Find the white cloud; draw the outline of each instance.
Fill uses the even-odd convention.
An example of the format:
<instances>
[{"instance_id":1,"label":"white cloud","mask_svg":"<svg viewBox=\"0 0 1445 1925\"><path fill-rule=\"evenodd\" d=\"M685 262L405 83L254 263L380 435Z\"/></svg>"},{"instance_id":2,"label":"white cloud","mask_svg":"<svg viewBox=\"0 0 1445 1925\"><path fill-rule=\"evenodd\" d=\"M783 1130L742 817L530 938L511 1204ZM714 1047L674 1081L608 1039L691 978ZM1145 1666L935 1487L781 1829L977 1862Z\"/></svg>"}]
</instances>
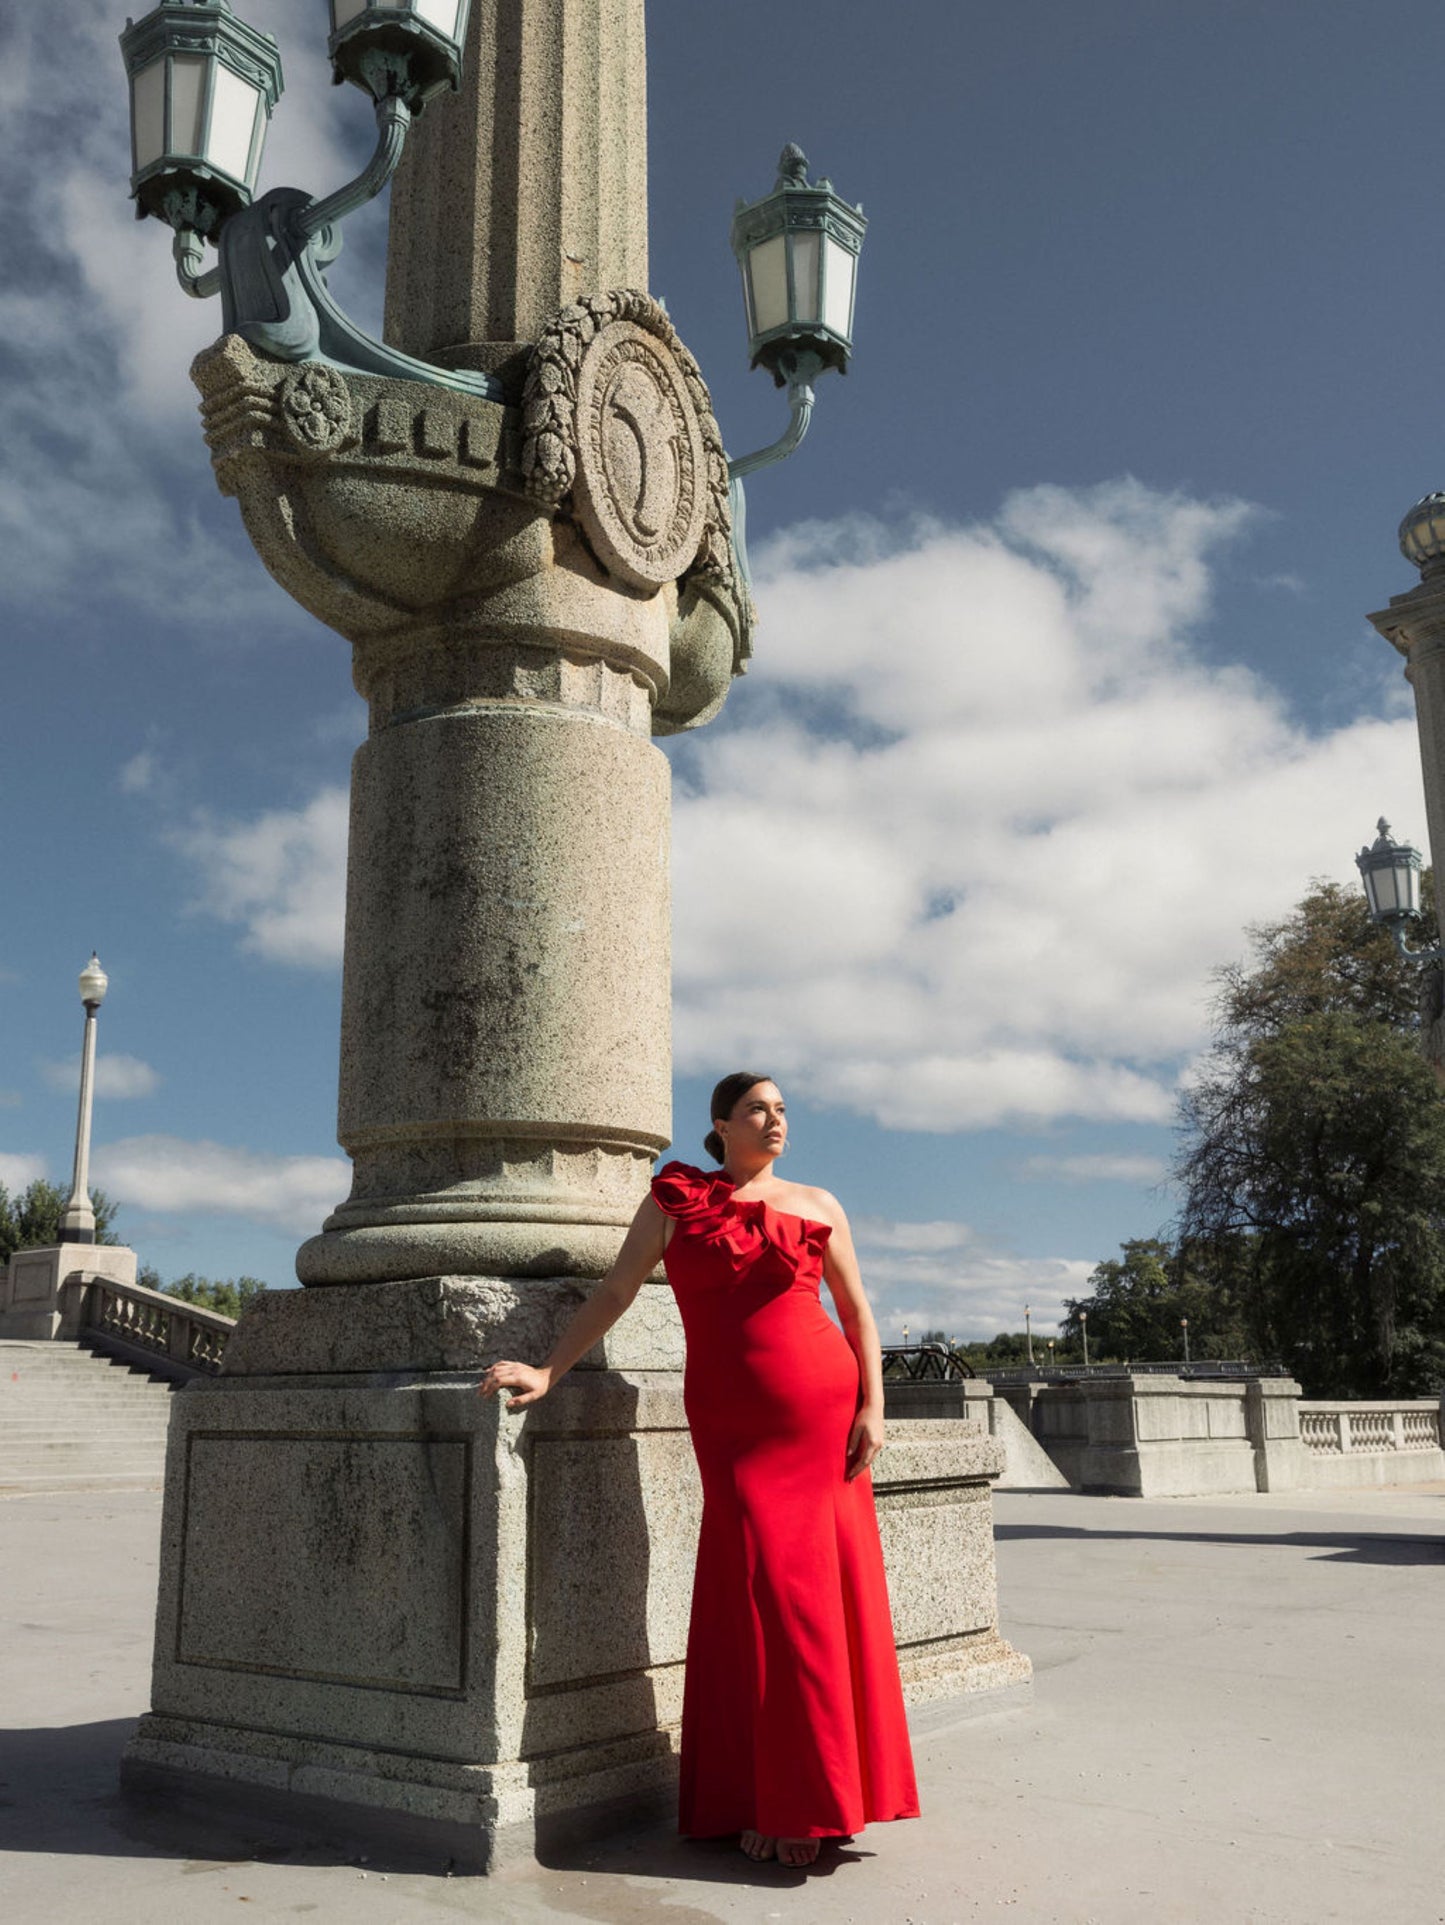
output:
<instances>
[{"instance_id":1,"label":"white cloud","mask_svg":"<svg viewBox=\"0 0 1445 1925\"><path fill-rule=\"evenodd\" d=\"M159 765L155 753L150 750L141 750L123 764L118 775L118 784L122 792L128 794L142 794L151 791L157 779Z\"/></svg>"},{"instance_id":2,"label":"white cloud","mask_svg":"<svg viewBox=\"0 0 1445 1925\"><path fill-rule=\"evenodd\" d=\"M135 1056L97 1050L94 1078L94 1095L99 1099L120 1100L148 1097L159 1087L161 1079L152 1066ZM81 1058L78 1054L71 1059L44 1061L40 1066L44 1079L51 1088L64 1092L78 1091Z\"/></svg>"},{"instance_id":3,"label":"white cloud","mask_svg":"<svg viewBox=\"0 0 1445 1925\"><path fill-rule=\"evenodd\" d=\"M20 1091L12 1089L0 1089L0 1109L12 1109L22 1107L24 1098Z\"/></svg>"},{"instance_id":4,"label":"white cloud","mask_svg":"<svg viewBox=\"0 0 1445 1925\"><path fill-rule=\"evenodd\" d=\"M10 258L27 262L26 275L0 290L0 336L11 364L0 398L0 437L9 459L0 482L0 540L6 555L4 594L15 604L49 612L68 596L85 601L103 579L108 599L211 633L221 611L232 630L304 620L236 537L234 510L214 497L188 369L195 352L221 334L220 302L190 300L175 283L168 232L158 221L135 222L129 199L128 93L115 37L121 15L105 0L68 0L63 34L53 31L54 9L21 6L7 10L0 120L0 173L7 182L6 243ZM273 123L265 178L329 189L348 176L371 139L370 115L352 89L343 104L326 83L324 17L285 0L255 0L247 16L278 33L287 61L298 52L311 80Z\"/></svg>"},{"instance_id":5,"label":"white cloud","mask_svg":"<svg viewBox=\"0 0 1445 1925\"><path fill-rule=\"evenodd\" d=\"M23 1191L31 1182L46 1177L46 1163L42 1155L0 1152L0 1184L13 1194Z\"/></svg>"},{"instance_id":6,"label":"white cloud","mask_svg":"<svg viewBox=\"0 0 1445 1925\"><path fill-rule=\"evenodd\" d=\"M119 1203L154 1212L186 1212L237 1216L300 1235L316 1232L324 1218L350 1190L350 1164L342 1158L322 1156L287 1156L162 1135L143 1135L97 1147L92 1156L95 1182Z\"/></svg>"},{"instance_id":7,"label":"white cloud","mask_svg":"<svg viewBox=\"0 0 1445 1925\"><path fill-rule=\"evenodd\" d=\"M1035 1155L1023 1161L1020 1173L1027 1178L1073 1182L1113 1181L1149 1185L1160 1184L1167 1175L1167 1166L1160 1158L1144 1155L1086 1153L1075 1155Z\"/></svg>"},{"instance_id":8,"label":"white cloud","mask_svg":"<svg viewBox=\"0 0 1445 1925\"><path fill-rule=\"evenodd\" d=\"M267 959L311 967L332 967L342 954L349 798L343 788L326 788L300 809L271 811L245 821L228 823L206 817L172 838L203 874L199 906L217 918L244 927L243 947Z\"/></svg>"},{"instance_id":9,"label":"white cloud","mask_svg":"<svg viewBox=\"0 0 1445 1925\"><path fill-rule=\"evenodd\" d=\"M1349 857L1385 800L1403 819L1424 820L1413 722L1372 717L1314 736L1293 721L1278 691L1241 668L1205 663L1191 638L1209 612L1212 555L1248 524L1245 506L1195 502L1126 481L1090 490L1032 489L1009 498L992 526L957 528L922 519L892 530L862 517L792 530L766 550L758 577L763 620L746 713L683 746L674 823L676 1042L679 1067L705 1075L738 1060L764 1060L811 1101L848 1107L889 1127L943 1131L1057 1119L1163 1122L1171 1115L1178 1078L1206 1035L1212 969L1241 952L1245 925L1285 913L1316 874L1354 881Z\"/></svg>"},{"instance_id":10,"label":"white cloud","mask_svg":"<svg viewBox=\"0 0 1445 1925\"><path fill-rule=\"evenodd\" d=\"M905 1325L914 1341L927 1329L940 1329L965 1341L987 1339L1001 1332L1023 1329L1025 1305L1031 1309L1034 1328L1045 1333L1062 1319L1064 1298L1082 1296L1094 1259L1022 1258L983 1243L967 1224L943 1221L914 1223L864 1217L853 1224L861 1270L884 1341L899 1341Z\"/></svg>"}]
</instances>

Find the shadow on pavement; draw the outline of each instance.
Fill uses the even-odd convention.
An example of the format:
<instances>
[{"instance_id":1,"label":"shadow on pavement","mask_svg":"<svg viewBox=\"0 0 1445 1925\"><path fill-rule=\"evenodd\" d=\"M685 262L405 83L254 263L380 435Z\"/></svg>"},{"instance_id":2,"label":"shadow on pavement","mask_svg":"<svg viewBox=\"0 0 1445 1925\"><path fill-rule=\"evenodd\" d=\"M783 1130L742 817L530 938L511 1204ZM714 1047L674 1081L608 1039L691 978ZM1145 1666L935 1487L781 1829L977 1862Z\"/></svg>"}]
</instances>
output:
<instances>
[{"instance_id":1,"label":"shadow on pavement","mask_svg":"<svg viewBox=\"0 0 1445 1925\"><path fill-rule=\"evenodd\" d=\"M218 1864L263 1862L316 1865L357 1864L357 1848L315 1832L182 1805L160 1794L120 1792L120 1756L136 1725L132 1718L69 1726L0 1730L0 1851L182 1861L185 1869L203 1870ZM398 1856L397 1871L445 1871L438 1860Z\"/></svg>"},{"instance_id":2,"label":"shadow on pavement","mask_svg":"<svg viewBox=\"0 0 1445 1925\"><path fill-rule=\"evenodd\" d=\"M1318 1551L1321 1560L1403 1566L1445 1563L1445 1538L1426 1535L1394 1535L1387 1533L1293 1531L1285 1532L1234 1533L1191 1530L1108 1530L1060 1525L995 1523L995 1539L1000 1542L1035 1539L1186 1543L1191 1542L1259 1548L1268 1546Z\"/></svg>"}]
</instances>

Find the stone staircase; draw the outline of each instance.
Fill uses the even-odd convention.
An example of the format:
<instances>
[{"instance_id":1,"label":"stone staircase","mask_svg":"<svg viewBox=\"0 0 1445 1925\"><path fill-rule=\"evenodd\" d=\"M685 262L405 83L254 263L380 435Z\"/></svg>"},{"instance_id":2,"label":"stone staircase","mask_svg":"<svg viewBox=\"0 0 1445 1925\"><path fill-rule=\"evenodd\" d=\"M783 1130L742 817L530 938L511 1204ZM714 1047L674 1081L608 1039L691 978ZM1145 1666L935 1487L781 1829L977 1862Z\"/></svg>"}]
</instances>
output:
<instances>
[{"instance_id":1,"label":"stone staircase","mask_svg":"<svg viewBox=\"0 0 1445 1925\"><path fill-rule=\"evenodd\" d=\"M158 1487L163 1479L171 1386L134 1367L68 1342L0 1340L0 1495L80 1489Z\"/></svg>"}]
</instances>

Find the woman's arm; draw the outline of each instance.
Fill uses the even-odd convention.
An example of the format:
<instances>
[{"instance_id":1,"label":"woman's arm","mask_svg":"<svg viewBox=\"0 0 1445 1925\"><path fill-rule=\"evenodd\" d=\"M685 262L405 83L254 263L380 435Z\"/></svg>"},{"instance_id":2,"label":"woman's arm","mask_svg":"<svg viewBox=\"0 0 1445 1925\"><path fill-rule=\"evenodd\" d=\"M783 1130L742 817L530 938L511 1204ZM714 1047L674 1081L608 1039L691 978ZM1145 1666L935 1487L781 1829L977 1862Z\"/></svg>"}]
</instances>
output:
<instances>
[{"instance_id":1,"label":"woman's arm","mask_svg":"<svg viewBox=\"0 0 1445 1925\"><path fill-rule=\"evenodd\" d=\"M829 1217L834 1229L825 1254L824 1274L837 1308L841 1324L858 1361L863 1397L848 1439L846 1476L849 1481L871 1466L884 1445L884 1398L881 1350L876 1324L863 1287L847 1217L836 1200L829 1197Z\"/></svg>"},{"instance_id":2,"label":"woman's arm","mask_svg":"<svg viewBox=\"0 0 1445 1925\"><path fill-rule=\"evenodd\" d=\"M488 1398L507 1388L517 1392L505 1406L508 1411L519 1410L543 1397L607 1332L633 1302L644 1281L662 1260L671 1221L648 1195L639 1206L612 1269L574 1313L558 1337L546 1360L538 1368L512 1360L498 1360L483 1374L477 1393Z\"/></svg>"}]
</instances>

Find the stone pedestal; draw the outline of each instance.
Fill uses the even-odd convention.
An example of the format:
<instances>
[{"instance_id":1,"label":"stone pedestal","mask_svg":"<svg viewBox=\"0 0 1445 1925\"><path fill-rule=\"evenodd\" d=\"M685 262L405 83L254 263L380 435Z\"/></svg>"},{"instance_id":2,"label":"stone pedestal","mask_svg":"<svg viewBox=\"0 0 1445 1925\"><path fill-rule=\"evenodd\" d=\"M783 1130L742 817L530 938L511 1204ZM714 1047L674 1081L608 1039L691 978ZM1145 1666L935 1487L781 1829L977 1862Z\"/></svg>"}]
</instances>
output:
<instances>
[{"instance_id":1,"label":"stone pedestal","mask_svg":"<svg viewBox=\"0 0 1445 1925\"><path fill-rule=\"evenodd\" d=\"M369 1841L406 1840L480 1871L588 1827L670 1810L700 1495L676 1371L635 1362L665 1358L678 1336L670 1291L653 1284L597 1356L534 1409L516 1416L476 1396L478 1354L533 1347L578 1295L573 1283L437 1279L263 1298L237 1328L222 1376L173 1399L152 1704L125 1756L130 1786L205 1789L209 1801L283 1792L297 1810ZM972 1424L914 1421L893 1429L877 1496L906 1696L913 1702L1024 1683L1030 1666L998 1636L990 1493L1003 1453Z\"/></svg>"},{"instance_id":2,"label":"stone pedestal","mask_svg":"<svg viewBox=\"0 0 1445 1925\"><path fill-rule=\"evenodd\" d=\"M69 1243L17 1251L9 1260L0 1279L0 1338L15 1340L44 1340L77 1334L78 1324L66 1328L64 1286L73 1279L98 1279L134 1285L137 1273L137 1254L127 1246ZM71 1291L68 1298L77 1315L81 1291Z\"/></svg>"}]
</instances>

